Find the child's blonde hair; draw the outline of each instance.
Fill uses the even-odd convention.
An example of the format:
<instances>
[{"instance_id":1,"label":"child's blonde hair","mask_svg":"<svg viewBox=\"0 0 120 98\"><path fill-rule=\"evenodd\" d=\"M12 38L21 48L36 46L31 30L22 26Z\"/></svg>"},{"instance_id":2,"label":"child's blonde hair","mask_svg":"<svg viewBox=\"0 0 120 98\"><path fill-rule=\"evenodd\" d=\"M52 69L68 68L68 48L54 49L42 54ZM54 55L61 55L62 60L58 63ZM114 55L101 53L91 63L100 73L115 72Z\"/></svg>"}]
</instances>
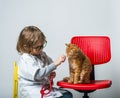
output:
<instances>
[{"instance_id":1,"label":"child's blonde hair","mask_svg":"<svg viewBox=\"0 0 120 98\"><path fill-rule=\"evenodd\" d=\"M46 38L42 31L38 28L34 26L28 26L24 28L20 33L17 44L16 48L18 52L22 54L23 53L30 53L31 51L31 47L32 49L34 45L39 41L42 43L44 43Z\"/></svg>"}]
</instances>

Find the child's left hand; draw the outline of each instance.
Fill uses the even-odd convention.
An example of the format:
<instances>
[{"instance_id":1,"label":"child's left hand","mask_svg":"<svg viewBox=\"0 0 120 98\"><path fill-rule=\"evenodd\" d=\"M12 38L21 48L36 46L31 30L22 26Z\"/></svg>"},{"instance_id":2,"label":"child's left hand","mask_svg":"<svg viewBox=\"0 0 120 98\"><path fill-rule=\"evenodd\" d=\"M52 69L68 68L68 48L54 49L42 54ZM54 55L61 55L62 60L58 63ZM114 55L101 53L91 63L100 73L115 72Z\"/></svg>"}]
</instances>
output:
<instances>
[{"instance_id":1,"label":"child's left hand","mask_svg":"<svg viewBox=\"0 0 120 98\"><path fill-rule=\"evenodd\" d=\"M50 73L50 77L53 78L55 78L56 74L56 72L54 71Z\"/></svg>"}]
</instances>

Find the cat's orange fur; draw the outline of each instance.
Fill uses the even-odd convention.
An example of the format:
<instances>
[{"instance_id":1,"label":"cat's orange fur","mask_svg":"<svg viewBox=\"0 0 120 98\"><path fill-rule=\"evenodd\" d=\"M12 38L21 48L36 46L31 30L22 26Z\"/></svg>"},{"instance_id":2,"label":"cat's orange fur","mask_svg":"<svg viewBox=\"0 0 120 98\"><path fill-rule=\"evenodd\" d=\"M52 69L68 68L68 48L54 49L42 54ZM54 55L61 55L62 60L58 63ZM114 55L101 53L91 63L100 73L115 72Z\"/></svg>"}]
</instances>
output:
<instances>
[{"instance_id":1,"label":"cat's orange fur","mask_svg":"<svg viewBox=\"0 0 120 98\"><path fill-rule=\"evenodd\" d=\"M80 83L89 83L90 81L90 74L92 70L92 66L90 61L88 57L85 55L83 53L76 45L72 44L66 44L66 52L68 59L70 74L70 76L66 78L63 79L63 80L68 82L71 83L75 84Z\"/></svg>"}]
</instances>

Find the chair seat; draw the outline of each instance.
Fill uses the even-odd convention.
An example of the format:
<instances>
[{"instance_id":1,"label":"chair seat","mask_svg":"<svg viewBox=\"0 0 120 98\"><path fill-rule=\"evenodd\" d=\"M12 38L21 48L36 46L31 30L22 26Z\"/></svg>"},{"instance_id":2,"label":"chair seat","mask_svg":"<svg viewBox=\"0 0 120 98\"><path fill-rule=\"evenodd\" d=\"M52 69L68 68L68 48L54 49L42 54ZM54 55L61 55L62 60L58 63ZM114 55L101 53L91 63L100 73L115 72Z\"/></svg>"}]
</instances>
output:
<instances>
[{"instance_id":1,"label":"chair seat","mask_svg":"<svg viewBox=\"0 0 120 98\"><path fill-rule=\"evenodd\" d=\"M60 81L57 82L57 85L64 88L68 88L78 90L87 90L85 91L95 90L99 89L106 88L110 87L112 83L112 81L108 80L91 80L91 82L87 84L71 84L66 82Z\"/></svg>"}]
</instances>

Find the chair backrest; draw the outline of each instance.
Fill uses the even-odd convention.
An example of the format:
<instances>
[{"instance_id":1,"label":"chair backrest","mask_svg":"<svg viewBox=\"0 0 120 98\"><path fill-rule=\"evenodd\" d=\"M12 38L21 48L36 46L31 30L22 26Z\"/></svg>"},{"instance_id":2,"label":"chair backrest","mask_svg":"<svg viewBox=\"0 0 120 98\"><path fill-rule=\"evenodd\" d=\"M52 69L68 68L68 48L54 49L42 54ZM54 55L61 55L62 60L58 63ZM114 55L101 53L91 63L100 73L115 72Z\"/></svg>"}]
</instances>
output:
<instances>
[{"instance_id":1,"label":"chair backrest","mask_svg":"<svg viewBox=\"0 0 120 98\"><path fill-rule=\"evenodd\" d=\"M71 43L72 43L78 46L83 52L85 54L90 58L92 65L94 65L106 63L111 59L111 54L110 45L110 41L109 37L105 36L74 36L73 38L72 36Z\"/></svg>"},{"instance_id":2,"label":"chair backrest","mask_svg":"<svg viewBox=\"0 0 120 98\"><path fill-rule=\"evenodd\" d=\"M17 67L16 62L14 62L14 66L13 79L13 98L18 98L18 75L17 70L18 72L18 65Z\"/></svg>"}]
</instances>

